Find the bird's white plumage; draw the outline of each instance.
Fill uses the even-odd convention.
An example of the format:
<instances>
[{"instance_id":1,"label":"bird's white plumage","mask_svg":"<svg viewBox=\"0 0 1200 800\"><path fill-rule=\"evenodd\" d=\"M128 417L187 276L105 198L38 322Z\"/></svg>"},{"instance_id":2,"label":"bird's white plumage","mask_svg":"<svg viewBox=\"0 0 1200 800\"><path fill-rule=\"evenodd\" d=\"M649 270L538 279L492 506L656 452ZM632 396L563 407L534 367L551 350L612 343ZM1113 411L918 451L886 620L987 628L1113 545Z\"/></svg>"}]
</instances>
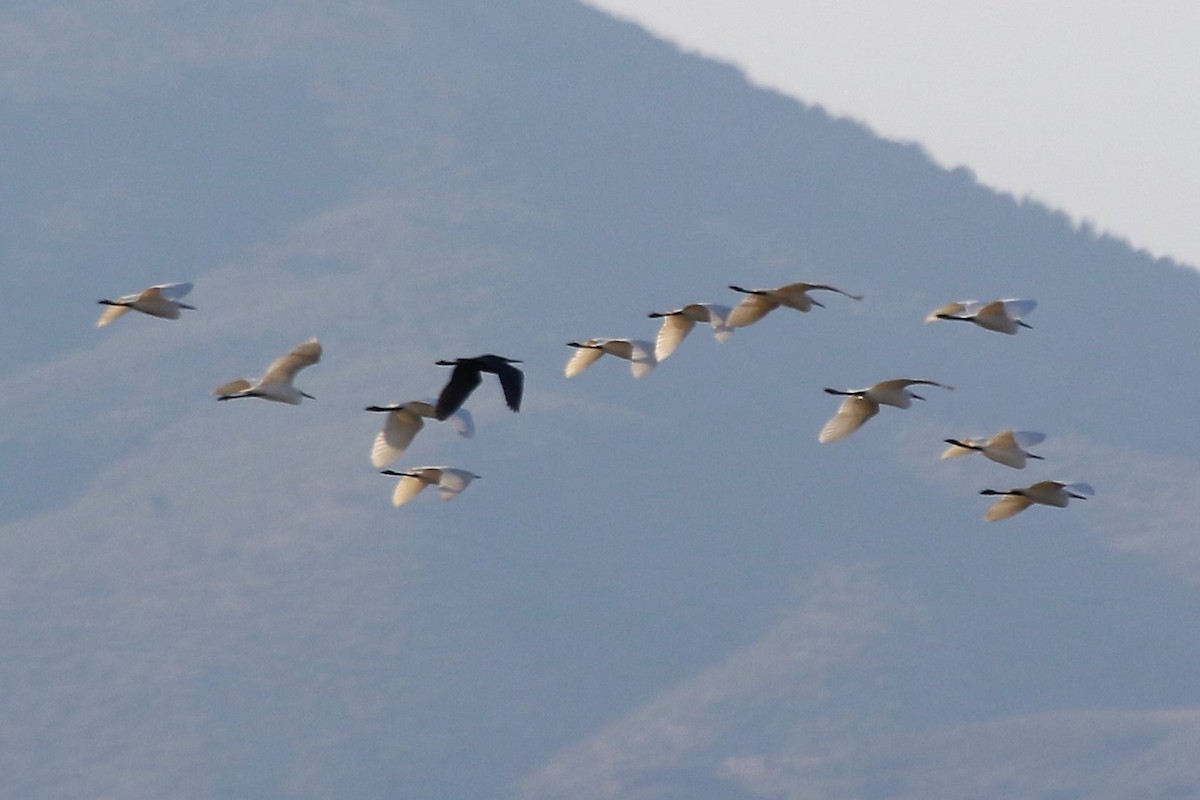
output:
<instances>
[{"instance_id":1,"label":"bird's white plumage","mask_svg":"<svg viewBox=\"0 0 1200 800\"><path fill-rule=\"evenodd\" d=\"M212 391L221 401L242 397L260 397L264 399L296 405L300 404L307 395L293 385L294 376L301 370L319 362L322 354L322 347L317 339L313 338L299 345L287 354L277 359L270 364L262 377L255 383L241 377L218 387Z\"/></svg>"},{"instance_id":2,"label":"bird's white plumage","mask_svg":"<svg viewBox=\"0 0 1200 800\"><path fill-rule=\"evenodd\" d=\"M989 522L1006 519L1024 510L1034 504L1038 504L1061 508L1067 507L1071 499L1084 499L1094 494L1094 490L1088 483L1046 480L1037 482L1029 486L1015 488L1004 491L985 489L979 494L988 495L997 495L1001 497L986 512L984 519Z\"/></svg>"},{"instance_id":3,"label":"bird's white plumage","mask_svg":"<svg viewBox=\"0 0 1200 800\"><path fill-rule=\"evenodd\" d=\"M842 401L836 414L828 420L821 431L817 440L821 443L833 442L846 437L858 429L869 419L879 412L879 404L864 397L856 396L849 396Z\"/></svg>"},{"instance_id":4,"label":"bird's white plumage","mask_svg":"<svg viewBox=\"0 0 1200 800\"><path fill-rule=\"evenodd\" d=\"M122 296L114 301L104 300L98 301L107 307L96 323L96 328L105 327L130 310L135 310L156 317L168 319L178 319L182 308L192 309L179 301L193 289L193 284L182 282L156 285L149 287L136 294Z\"/></svg>"},{"instance_id":5,"label":"bird's white plumage","mask_svg":"<svg viewBox=\"0 0 1200 800\"><path fill-rule=\"evenodd\" d=\"M410 501L420 493L426 486L435 485L439 486L439 498L444 501L448 501L459 495L472 481L480 476L466 470L443 466L435 467L416 467L400 472L383 469L382 474L400 477L392 496L392 505L398 507Z\"/></svg>"},{"instance_id":6,"label":"bird's white plumage","mask_svg":"<svg viewBox=\"0 0 1200 800\"><path fill-rule=\"evenodd\" d=\"M654 353L656 361L661 362L671 355L691 331L697 322L712 325L714 336L718 342L724 343L733 331L726 321L732 310L727 306L709 303L693 303L668 312L655 312L648 315L654 318L662 318L662 323L656 339Z\"/></svg>"},{"instance_id":7,"label":"bird's white plumage","mask_svg":"<svg viewBox=\"0 0 1200 800\"><path fill-rule=\"evenodd\" d=\"M955 301L936 308L924 318L926 323L942 320L954 320L971 322L984 329L1011 335L1017 333L1021 327L1028 327L1022 321L1037 305L1036 301L1031 299L1006 299L981 302L970 300Z\"/></svg>"},{"instance_id":8,"label":"bird's white plumage","mask_svg":"<svg viewBox=\"0 0 1200 800\"><path fill-rule=\"evenodd\" d=\"M617 338L591 338L582 343L574 342L568 344L577 350L564 366L564 375L569 378L579 374L605 354L609 354L630 361L631 372L635 378L642 378L651 373L657 364L654 355L654 344L645 340Z\"/></svg>"},{"instance_id":9,"label":"bird's white plumage","mask_svg":"<svg viewBox=\"0 0 1200 800\"><path fill-rule=\"evenodd\" d=\"M424 419L436 419L436 400L430 399L382 406L367 406L368 411L387 412L383 429L376 435L371 452L371 461L374 467L383 467L392 463L405 452L424 425ZM473 419L467 410L460 408L447 419L461 437L470 438L474 432Z\"/></svg>"},{"instance_id":10,"label":"bird's white plumage","mask_svg":"<svg viewBox=\"0 0 1200 800\"><path fill-rule=\"evenodd\" d=\"M835 415L826 422L818 436L819 443L828 443L844 438L858 429L869 419L878 413L880 405L887 405L903 409L909 408L913 398L920 398L907 387L918 385L927 385L953 390L952 386L925 379L900 378L882 381L864 389L844 390L826 389L826 393L846 396Z\"/></svg>"},{"instance_id":11,"label":"bird's white plumage","mask_svg":"<svg viewBox=\"0 0 1200 800\"><path fill-rule=\"evenodd\" d=\"M1028 451L1028 447L1033 447L1045 440L1045 434L1038 432L1005 430L986 438L965 438L957 440L945 439L949 445L942 453L940 458L945 459L955 458L977 452L998 463L1018 469L1025 468L1028 458L1039 458Z\"/></svg>"},{"instance_id":12,"label":"bird's white plumage","mask_svg":"<svg viewBox=\"0 0 1200 800\"><path fill-rule=\"evenodd\" d=\"M802 312L808 312L813 306L821 304L809 296L810 291L818 290L835 292L856 300L862 300L861 295L853 295L830 285L799 282L773 288L759 289L747 289L734 285L729 287L747 296L730 312L726 321L730 328L744 327L759 321L770 312L782 305Z\"/></svg>"}]
</instances>

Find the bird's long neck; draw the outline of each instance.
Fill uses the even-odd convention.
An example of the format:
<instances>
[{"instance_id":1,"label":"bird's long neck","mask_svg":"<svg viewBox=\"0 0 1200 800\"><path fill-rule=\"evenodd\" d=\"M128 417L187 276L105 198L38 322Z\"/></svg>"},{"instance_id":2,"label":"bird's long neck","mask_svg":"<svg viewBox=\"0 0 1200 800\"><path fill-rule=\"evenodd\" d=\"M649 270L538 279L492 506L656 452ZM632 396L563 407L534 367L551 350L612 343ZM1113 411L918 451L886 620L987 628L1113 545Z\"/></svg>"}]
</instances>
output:
<instances>
[{"instance_id":1,"label":"bird's long neck","mask_svg":"<svg viewBox=\"0 0 1200 800\"><path fill-rule=\"evenodd\" d=\"M854 396L861 397L865 394L865 390L840 390L826 387L823 392L833 395L844 396Z\"/></svg>"},{"instance_id":2,"label":"bird's long neck","mask_svg":"<svg viewBox=\"0 0 1200 800\"><path fill-rule=\"evenodd\" d=\"M949 438L944 440L944 442L961 448L977 451L983 451L983 447L971 444L954 439Z\"/></svg>"}]
</instances>

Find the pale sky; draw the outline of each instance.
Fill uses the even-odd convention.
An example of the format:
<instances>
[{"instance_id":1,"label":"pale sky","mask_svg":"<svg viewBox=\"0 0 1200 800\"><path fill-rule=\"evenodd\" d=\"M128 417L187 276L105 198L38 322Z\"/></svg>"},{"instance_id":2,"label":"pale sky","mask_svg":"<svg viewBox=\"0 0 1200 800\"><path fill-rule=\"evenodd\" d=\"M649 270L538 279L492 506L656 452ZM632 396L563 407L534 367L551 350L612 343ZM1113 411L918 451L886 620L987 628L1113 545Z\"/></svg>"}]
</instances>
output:
<instances>
[{"instance_id":1,"label":"pale sky","mask_svg":"<svg viewBox=\"0 0 1200 800\"><path fill-rule=\"evenodd\" d=\"M1021 197L1029 195L1158 255L1200 265L1200 66L1194 51L1200 28L1200 5L1188 0L1162 0L1149 4L1096 0L1014 0L1000 4L934 0L589 0L594 6L632 20L687 49L739 65L753 81L864 122L886 138L919 142L938 162L948 167L967 165L983 183Z\"/></svg>"}]
</instances>

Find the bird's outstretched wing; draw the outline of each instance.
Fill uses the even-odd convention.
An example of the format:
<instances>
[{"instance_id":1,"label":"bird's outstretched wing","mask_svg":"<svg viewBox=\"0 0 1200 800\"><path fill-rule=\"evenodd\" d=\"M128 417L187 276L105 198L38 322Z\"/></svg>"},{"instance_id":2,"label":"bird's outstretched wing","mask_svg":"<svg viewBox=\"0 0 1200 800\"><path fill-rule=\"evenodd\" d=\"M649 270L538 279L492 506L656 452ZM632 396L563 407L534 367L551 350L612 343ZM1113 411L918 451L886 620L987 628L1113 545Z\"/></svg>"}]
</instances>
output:
<instances>
[{"instance_id":1,"label":"bird's outstretched wing","mask_svg":"<svg viewBox=\"0 0 1200 800\"><path fill-rule=\"evenodd\" d=\"M748 294L733 309L727 317L726 322L729 328L745 327L760 320L770 312L779 306L779 302L772 298L765 295Z\"/></svg>"},{"instance_id":2,"label":"bird's outstretched wing","mask_svg":"<svg viewBox=\"0 0 1200 800\"><path fill-rule=\"evenodd\" d=\"M411 444L417 433L425 426L421 416L406 409L397 409L387 413L384 428L376 436L371 455L372 464L377 468L387 466L401 456Z\"/></svg>"},{"instance_id":3,"label":"bird's outstretched wing","mask_svg":"<svg viewBox=\"0 0 1200 800\"><path fill-rule=\"evenodd\" d=\"M222 397L226 397L238 394L247 390L253 386L252 382L244 378L239 378L222 385L213 390L211 394Z\"/></svg>"},{"instance_id":4,"label":"bird's outstretched wing","mask_svg":"<svg viewBox=\"0 0 1200 800\"><path fill-rule=\"evenodd\" d=\"M574 352L564 367L564 373L565 377L570 378L574 377L582 372L601 358L604 354L603 350L593 347L578 347Z\"/></svg>"},{"instance_id":5,"label":"bird's outstretched wing","mask_svg":"<svg viewBox=\"0 0 1200 800\"><path fill-rule=\"evenodd\" d=\"M472 473L463 470L452 468L442 468L439 483L439 498L444 501L449 501L462 492L476 476Z\"/></svg>"},{"instance_id":6,"label":"bird's outstretched wing","mask_svg":"<svg viewBox=\"0 0 1200 800\"><path fill-rule=\"evenodd\" d=\"M480 384L482 380L480 373L477 367L468 363L460 363L454 367L449 380L440 393L437 401L435 417L439 420L445 420L462 406L465 401Z\"/></svg>"},{"instance_id":7,"label":"bird's outstretched wing","mask_svg":"<svg viewBox=\"0 0 1200 800\"><path fill-rule=\"evenodd\" d=\"M314 338L296 347L290 352L271 363L261 379L261 383L285 383L290 382L298 371L319 362L322 354L322 345Z\"/></svg>"},{"instance_id":8,"label":"bird's outstretched wing","mask_svg":"<svg viewBox=\"0 0 1200 800\"><path fill-rule=\"evenodd\" d=\"M1028 508L1034 501L1022 495L1005 495L991 506L985 514L985 520L991 522L1009 518Z\"/></svg>"},{"instance_id":9,"label":"bird's outstretched wing","mask_svg":"<svg viewBox=\"0 0 1200 800\"><path fill-rule=\"evenodd\" d=\"M859 396L848 396L841 404L836 414L827 421L820 433L818 439L821 444L836 441L848 436L859 428L869 419L878 413L879 409L878 404Z\"/></svg>"},{"instance_id":10,"label":"bird's outstretched wing","mask_svg":"<svg viewBox=\"0 0 1200 800\"><path fill-rule=\"evenodd\" d=\"M523 393L524 374L522 370L509 364L504 364L497 367L496 370L508 408L515 412L519 411Z\"/></svg>"}]
</instances>

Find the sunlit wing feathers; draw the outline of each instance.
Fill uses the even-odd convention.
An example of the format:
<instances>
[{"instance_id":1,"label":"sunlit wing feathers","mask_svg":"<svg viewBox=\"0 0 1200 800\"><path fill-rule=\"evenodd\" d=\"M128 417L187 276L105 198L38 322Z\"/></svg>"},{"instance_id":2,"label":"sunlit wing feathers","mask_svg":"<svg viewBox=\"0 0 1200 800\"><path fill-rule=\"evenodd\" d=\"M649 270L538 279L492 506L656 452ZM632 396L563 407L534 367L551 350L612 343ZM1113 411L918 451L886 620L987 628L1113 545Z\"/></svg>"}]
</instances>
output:
<instances>
[{"instance_id":1,"label":"sunlit wing feathers","mask_svg":"<svg viewBox=\"0 0 1200 800\"><path fill-rule=\"evenodd\" d=\"M815 290L833 291L855 300L861 300L862 296L851 294L831 285L797 282L774 288L749 290L733 285L729 288L747 295L730 313L727 322L730 328L744 327L757 321L770 312L781 305L806 313L815 305L822 305L807 294Z\"/></svg>"},{"instance_id":2,"label":"sunlit wing feathers","mask_svg":"<svg viewBox=\"0 0 1200 800\"><path fill-rule=\"evenodd\" d=\"M662 324L656 338L654 356L660 363L674 352L695 326L696 322L682 315L678 314L663 317Z\"/></svg>"},{"instance_id":3,"label":"sunlit wing feathers","mask_svg":"<svg viewBox=\"0 0 1200 800\"><path fill-rule=\"evenodd\" d=\"M421 415L405 408L388 411L383 429L376 436L371 455L371 461L374 467L383 467L390 464L402 455L411 444L417 434L424 426L424 421Z\"/></svg>"},{"instance_id":4,"label":"sunlit wing feathers","mask_svg":"<svg viewBox=\"0 0 1200 800\"><path fill-rule=\"evenodd\" d=\"M820 432L817 440L821 443L827 443L843 439L858 429L869 419L877 414L879 410L879 404L866 398L855 395L846 397L841 404L836 414L828 420Z\"/></svg>"},{"instance_id":5,"label":"sunlit wing feathers","mask_svg":"<svg viewBox=\"0 0 1200 800\"><path fill-rule=\"evenodd\" d=\"M662 324L656 339L654 353L655 360L661 362L672 354L691 331L696 323L706 323L712 325L714 336L721 344L728 339L732 331L726 320L732 310L728 306L708 303L692 303L670 312L656 312L648 316L662 318Z\"/></svg>"},{"instance_id":6,"label":"sunlit wing feathers","mask_svg":"<svg viewBox=\"0 0 1200 800\"><path fill-rule=\"evenodd\" d=\"M149 315L167 319L179 319L181 308L192 308L178 301L194 288L192 283L173 283L151 286L136 294L121 296L116 301L102 300L98 302L108 306L96 323L96 327L104 327L130 310L136 310Z\"/></svg>"},{"instance_id":7,"label":"sunlit wing feathers","mask_svg":"<svg viewBox=\"0 0 1200 800\"><path fill-rule=\"evenodd\" d=\"M1017 469L1024 469L1031 454L1027 452L1025 448L1035 445L1045 439L1045 435L1040 433L1028 431L1016 432L1009 430L1004 430L991 437L985 442L981 451L984 456L995 462Z\"/></svg>"},{"instance_id":8,"label":"sunlit wing feathers","mask_svg":"<svg viewBox=\"0 0 1200 800\"><path fill-rule=\"evenodd\" d=\"M567 363L564 372L568 378L580 373L606 353L630 361L631 372L635 378L645 377L653 371L657 363L653 354L655 344L644 340L616 338L591 338L582 343L574 342L567 344L578 349Z\"/></svg>"},{"instance_id":9,"label":"sunlit wing feathers","mask_svg":"<svg viewBox=\"0 0 1200 800\"><path fill-rule=\"evenodd\" d=\"M400 478L393 492L392 501L393 506L398 507L410 501L428 485L437 485L439 489L439 498L444 501L448 501L459 495L478 475L465 470L449 467L415 467L402 472L383 470L381 474L399 476Z\"/></svg>"},{"instance_id":10,"label":"sunlit wing feathers","mask_svg":"<svg viewBox=\"0 0 1200 800\"><path fill-rule=\"evenodd\" d=\"M375 437L371 455L372 464L377 467L387 466L406 451L425 424L424 419L436 419L435 399L393 404L368 406L367 411L387 413L383 428ZM475 431L472 416L463 408L450 415L448 421L460 436L470 438Z\"/></svg>"},{"instance_id":11,"label":"sunlit wing feathers","mask_svg":"<svg viewBox=\"0 0 1200 800\"><path fill-rule=\"evenodd\" d=\"M130 307L121 305L111 305L106 307L96 324L97 328L105 327L118 318L131 310Z\"/></svg>"},{"instance_id":12,"label":"sunlit wing feathers","mask_svg":"<svg viewBox=\"0 0 1200 800\"><path fill-rule=\"evenodd\" d=\"M831 285L799 282L779 287L773 290L783 304L801 311L808 311L815 302L812 298L808 296L808 292L816 290L833 291L855 300L861 300L863 296L851 294Z\"/></svg>"},{"instance_id":13,"label":"sunlit wing feathers","mask_svg":"<svg viewBox=\"0 0 1200 800\"><path fill-rule=\"evenodd\" d=\"M1052 480L1047 480L1035 483L1024 490L1035 502L1061 507L1065 507L1071 497L1080 498L1093 495L1095 490L1087 483L1077 482L1072 483Z\"/></svg>"},{"instance_id":14,"label":"sunlit wing feathers","mask_svg":"<svg viewBox=\"0 0 1200 800\"><path fill-rule=\"evenodd\" d=\"M575 349L565 366L564 371L565 377L570 378L577 376L602 357L605 351L596 347L589 346ZM587 343L592 343L596 340L588 339Z\"/></svg>"},{"instance_id":15,"label":"sunlit wing feathers","mask_svg":"<svg viewBox=\"0 0 1200 800\"><path fill-rule=\"evenodd\" d=\"M254 385L251 381L243 378L239 378L222 385L216 388L212 391L213 395L223 396L234 395L248 390Z\"/></svg>"},{"instance_id":16,"label":"sunlit wing feathers","mask_svg":"<svg viewBox=\"0 0 1200 800\"><path fill-rule=\"evenodd\" d=\"M990 301L957 301L943 305L929 313L925 319L926 323L942 320L954 320L967 321L987 330L1013 335L1022 327L1030 327L1022 321L1023 317L1031 312L1038 305L1034 299L1005 299Z\"/></svg>"},{"instance_id":17,"label":"sunlit wing feathers","mask_svg":"<svg viewBox=\"0 0 1200 800\"><path fill-rule=\"evenodd\" d=\"M959 457L975 452L979 452L992 461L1017 469L1024 469L1028 458L1040 458L1025 449L1044 441L1046 434L1030 431L1020 431L1004 430L988 438L966 438L957 440L947 439L949 445L940 457L944 459Z\"/></svg>"},{"instance_id":18,"label":"sunlit wing feathers","mask_svg":"<svg viewBox=\"0 0 1200 800\"><path fill-rule=\"evenodd\" d=\"M1034 503L1060 508L1067 507L1071 499L1085 499L1095 493L1090 484L1079 482L1071 483L1053 480L1044 480L1029 486L1002 491L987 489L980 491L984 495L1000 495L1000 499L989 508L985 515L985 521L995 521L1005 519L1022 511Z\"/></svg>"},{"instance_id":19,"label":"sunlit wing feathers","mask_svg":"<svg viewBox=\"0 0 1200 800\"><path fill-rule=\"evenodd\" d=\"M260 381L261 384L278 383L290 383L298 372L303 369L319 362L322 354L322 345L314 338L296 347L290 352L271 363Z\"/></svg>"},{"instance_id":20,"label":"sunlit wing feathers","mask_svg":"<svg viewBox=\"0 0 1200 800\"><path fill-rule=\"evenodd\" d=\"M780 305L778 301L765 295L749 294L737 305L733 308L726 321L729 328L745 327L758 321Z\"/></svg>"},{"instance_id":21,"label":"sunlit wing feathers","mask_svg":"<svg viewBox=\"0 0 1200 800\"><path fill-rule=\"evenodd\" d=\"M213 392L221 400L249 397L258 397L263 399L295 405L299 405L304 397L312 397L293 385L292 381L296 373L320 360L322 349L318 341L314 338L296 347L290 352L272 362L263 376L255 382L240 378L217 387Z\"/></svg>"},{"instance_id":22,"label":"sunlit wing feathers","mask_svg":"<svg viewBox=\"0 0 1200 800\"><path fill-rule=\"evenodd\" d=\"M958 301L945 304L929 312L923 321L927 324L939 321L946 316L963 316L967 314L969 307L978 307L980 304L975 301Z\"/></svg>"},{"instance_id":23,"label":"sunlit wing feathers","mask_svg":"<svg viewBox=\"0 0 1200 800\"><path fill-rule=\"evenodd\" d=\"M954 387L931 380L901 378L882 381L873 385L865 392L878 403L905 409L911 407L912 392L908 391L908 386L919 385L927 385L952 390Z\"/></svg>"},{"instance_id":24,"label":"sunlit wing feathers","mask_svg":"<svg viewBox=\"0 0 1200 800\"><path fill-rule=\"evenodd\" d=\"M419 477L415 475L404 475L396 484L392 497L392 505L395 507L400 507L414 498L429 484L424 477Z\"/></svg>"},{"instance_id":25,"label":"sunlit wing feathers","mask_svg":"<svg viewBox=\"0 0 1200 800\"><path fill-rule=\"evenodd\" d=\"M1023 495L1004 495L987 510L984 519L990 522L1006 519L1015 515L1028 508L1035 501Z\"/></svg>"}]
</instances>

